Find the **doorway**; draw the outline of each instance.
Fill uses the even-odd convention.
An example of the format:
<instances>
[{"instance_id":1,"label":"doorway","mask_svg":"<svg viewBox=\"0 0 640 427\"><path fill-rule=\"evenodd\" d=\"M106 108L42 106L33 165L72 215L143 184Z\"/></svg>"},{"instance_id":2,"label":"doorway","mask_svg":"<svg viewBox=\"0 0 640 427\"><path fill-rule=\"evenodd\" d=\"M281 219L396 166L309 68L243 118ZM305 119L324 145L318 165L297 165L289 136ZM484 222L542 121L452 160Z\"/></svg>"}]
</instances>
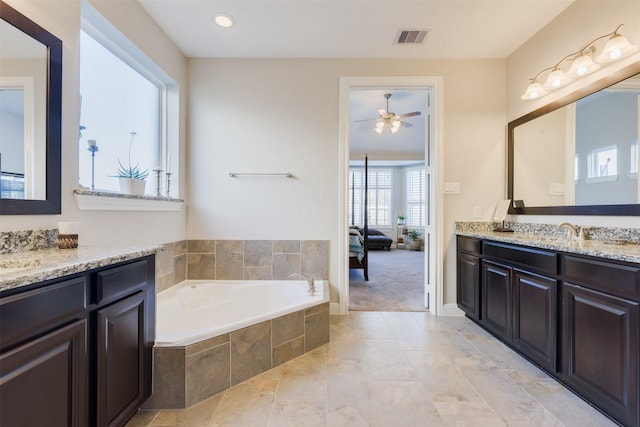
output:
<instances>
[{"instance_id":1,"label":"doorway","mask_svg":"<svg viewBox=\"0 0 640 427\"><path fill-rule=\"evenodd\" d=\"M425 199L427 204L424 214L424 251L420 253L424 254L424 304L434 316L442 313L442 265L442 235L441 228L442 206L442 178L440 165L442 165L442 77L343 77L340 81L340 222L339 236L342 243L339 249L341 260L340 266L339 303L339 313L346 314L349 309L349 229L350 220L348 213L350 143L350 122L358 118L351 116L349 105L349 94L351 90L366 89L384 89L428 91L430 100L424 114L425 133L424 146Z\"/></svg>"},{"instance_id":2,"label":"doorway","mask_svg":"<svg viewBox=\"0 0 640 427\"><path fill-rule=\"evenodd\" d=\"M425 184L425 148L428 144L428 125L431 92L429 88L385 88L351 88L349 92L349 128L349 214L350 250L354 242L353 233L359 234L357 241L364 241L364 219L367 223L366 246L362 245L361 262L366 270L349 268L349 310L364 311L425 311L425 271L424 236L426 217L425 211L427 195ZM368 180L363 179L366 172Z\"/></svg>"}]
</instances>

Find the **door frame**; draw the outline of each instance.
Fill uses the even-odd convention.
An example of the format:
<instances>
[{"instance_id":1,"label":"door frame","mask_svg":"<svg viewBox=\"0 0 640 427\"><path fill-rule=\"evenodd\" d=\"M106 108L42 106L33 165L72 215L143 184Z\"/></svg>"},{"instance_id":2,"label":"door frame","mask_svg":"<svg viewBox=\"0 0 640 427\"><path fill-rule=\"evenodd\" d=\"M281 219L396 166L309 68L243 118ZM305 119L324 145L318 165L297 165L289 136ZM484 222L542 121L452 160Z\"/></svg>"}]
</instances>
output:
<instances>
[{"instance_id":1,"label":"door frame","mask_svg":"<svg viewBox=\"0 0 640 427\"><path fill-rule=\"evenodd\" d=\"M430 266L428 274L425 274L425 300L428 285L430 291L428 304L430 313L437 316L443 315L443 271L444 267L443 248L443 169L444 162L443 143L443 78L422 76L384 76L382 77L341 77L339 85L339 218L338 242L340 242L338 250L339 261L338 265L340 282L338 288L339 293L338 314L347 314L349 303L348 233L348 177L350 152L349 148L349 91L353 88L365 88L388 87L411 89L427 88L431 90L431 135L425 138L425 162L431 153L430 170L432 178L430 192L432 196L428 208L431 218L432 250L425 251L425 267Z\"/></svg>"}]
</instances>

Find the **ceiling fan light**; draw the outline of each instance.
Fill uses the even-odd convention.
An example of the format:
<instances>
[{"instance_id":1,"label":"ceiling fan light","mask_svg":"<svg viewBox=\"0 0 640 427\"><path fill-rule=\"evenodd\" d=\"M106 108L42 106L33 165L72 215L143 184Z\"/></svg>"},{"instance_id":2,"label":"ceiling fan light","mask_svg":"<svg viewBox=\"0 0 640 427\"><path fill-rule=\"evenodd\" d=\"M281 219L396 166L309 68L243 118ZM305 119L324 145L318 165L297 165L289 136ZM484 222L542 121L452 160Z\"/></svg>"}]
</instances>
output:
<instances>
[{"instance_id":1,"label":"ceiling fan light","mask_svg":"<svg viewBox=\"0 0 640 427\"><path fill-rule=\"evenodd\" d=\"M602 52L596 57L596 61L600 63L605 63L618 60L628 56L637 51L639 47L635 45L630 44L626 38L618 33L614 33L605 45Z\"/></svg>"},{"instance_id":2,"label":"ceiling fan light","mask_svg":"<svg viewBox=\"0 0 640 427\"><path fill-rule=\"evenodd\" d=\"M539 82L535 81L530 83L525 92L520 98L524 100L529 100L536 99L540 97L544 96L548 93Z\"/></svg>"},{"instance_id":3,"label":"ceiling fan light","mask_svg":"<svg viewBox=\"0 0 640 427\"><path fill-rule=\"evenodd\" d=\"M575 59L567 73L567 76L571 78L575 78L587 75L599 69L600 65L596 63L592 60L590 56L583 54Z\"/></svg>"},{"instance_id":4,"label":"ceiling fan light","mask_svg":"<svg viewBox=\"0 0 640 427\"><path fill-rule=\"evenodd\" d=\"M381 134L384 128L384 122L382 121L377 121L374 129L376 133Z\"/></svg>"},{"instance_id":5,"label":"ceiling fan light","mask_svg":"<svg viewBox=\"0 0 640 427\"><path fill-rule=\"evenodd\" d=\"M555 68L549 75L543 87L547 90L553 90L562 87L566 85L573 80L567 76L561 69Z\"/></svg>"},{"instance_id":6,"label":"ceiling fan light","mask_svg":"<svg viewBox=\"0 0 640 427\"><path fill-rule=\"evenodd\" d=\"M394 133L398 132L401 126L401 122L398 120L393 120L391 124L391 132Z\"/></svg>"}]
</instances>

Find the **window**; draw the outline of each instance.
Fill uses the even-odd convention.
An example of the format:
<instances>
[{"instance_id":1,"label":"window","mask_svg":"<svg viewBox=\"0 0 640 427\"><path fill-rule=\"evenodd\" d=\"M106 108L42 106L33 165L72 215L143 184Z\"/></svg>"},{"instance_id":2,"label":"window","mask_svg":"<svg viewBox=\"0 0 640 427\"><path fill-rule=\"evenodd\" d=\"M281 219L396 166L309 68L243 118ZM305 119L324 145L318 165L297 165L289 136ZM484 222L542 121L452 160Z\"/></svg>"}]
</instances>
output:
<instances>
[{"instance_id":1,"label":"window","mask_svg":"<svg viewBox=\"0 0 640 427\"><path fill-rule=\"evenodd\" d=\"M79 183L88 188L92 183L92 154L89 150L88 140L95 140L99 150L95 153L94 185L96 190L118 191L119 182L115 177L120 163L126 168L130 166L150 171L162 164L162 131L163 93L164 85L153 82L142 73L140 68L134 68L82 30L80 38L80 90L81 96L79 158ZM146 185L146 194L155 192L155 185ZM147 180L155 184L152 174Z\"/></svg>"},{"instance_id":2,"label":"window","mask_svg":"<svg viewBox=\"0 0 640 427\"><path fill-rule=\"evenodd\" d=\"M391 227L391 211L392 181L393 173L392 169L380 168L369 168L368 179L368 225L380 227ZM364 169L354 169L349 170L349 219L353 225L363 225L364 185Z\"/></svg>"},{"instance_id":3,"label":"window","mask_svg":"<svg viewBox=\"0 0 640 427\"><path fill-rule=\"evenodd\" d=\"M406 222L407 226L420 227L424 227L425 223L425 171L424 167L418 167L414 168L407 168L406 173L407 214L406 217Z\"/></svg>"},{"instance_id":4,"label":"window","mask_svg":"<svg viewBox=\"0 0 640 427\"><path fill-rule=\"evenodd\" d=\"M631 144L630 151L630 173L633 174L637 174L638 172L638 142L636 141L635 143Z\"/></svg>"},{"instance_id":5,"label":"window","mask_svg":"<svg viewBox=\"0 0 640 427\"><path fill-rule=\"evenodd\" d=\"M610 146L594 149L588 156L588 178L599 178L604 177L617 176L617 146Z\"/></svg>"}]
</instances>

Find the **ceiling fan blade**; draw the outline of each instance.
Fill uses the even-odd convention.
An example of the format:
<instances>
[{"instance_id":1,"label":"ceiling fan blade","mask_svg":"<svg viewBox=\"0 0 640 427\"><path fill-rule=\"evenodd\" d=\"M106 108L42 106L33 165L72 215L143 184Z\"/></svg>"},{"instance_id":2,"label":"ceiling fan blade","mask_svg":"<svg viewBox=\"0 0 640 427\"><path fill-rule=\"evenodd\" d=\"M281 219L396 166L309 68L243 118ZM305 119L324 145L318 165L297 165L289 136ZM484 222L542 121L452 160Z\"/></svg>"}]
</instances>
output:
<instances>
[{"instance_id":1,"label":"ceiling fan blade","mask_svg":"<svg viewBox=\"0 0 640 427\"><path fill-rule=\"evenodd\" d=\"M421 115L421 112L417 111L412 112L396 115L397 118L404 118L417 116Z\"/></svg>"},{"instance_id":2,"label":"ceiling fan blade","mask_svg":"<svg viewBox=\"0 0 640 427\"><path fill-rule=\"evenodd\" d=\"M407 122L401 121L401 125L408 128L413 126L413 124Z\"/></svg>"},{"instance_id":3,"label":"ceiling fan blade","mask_svg":"<svg viewBox=\"0 0 640 427\"><path fill-rule=\"evenodd\" d=\"M375 121L380 119L378 116L377 118L361 119L353 120L353 122L358 122L371 121Z\"/></svg>"}]
</instances>

